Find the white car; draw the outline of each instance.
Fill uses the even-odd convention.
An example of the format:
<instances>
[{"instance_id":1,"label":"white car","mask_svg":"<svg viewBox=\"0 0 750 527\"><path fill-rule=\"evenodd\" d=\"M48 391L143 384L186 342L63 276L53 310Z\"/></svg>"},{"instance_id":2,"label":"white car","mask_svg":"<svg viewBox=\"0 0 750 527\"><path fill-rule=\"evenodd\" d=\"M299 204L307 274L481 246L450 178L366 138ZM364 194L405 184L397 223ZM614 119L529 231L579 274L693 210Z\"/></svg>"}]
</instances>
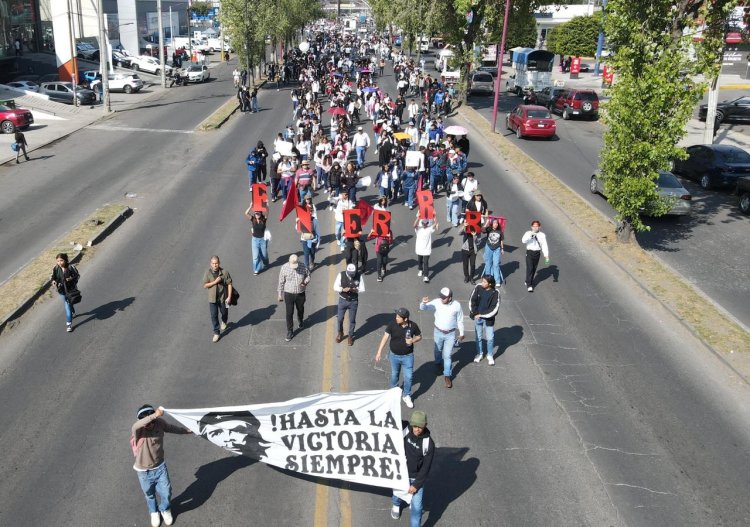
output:
<instances>
[{"instance_id":1,"label":"white car","mask_svg":"<svg viewBox=\"0 0 750 527\"><path fill-rule=\"evenodd\" d=\"M194 64L184 69L187 76L189 82L205 82L210 78L210 74L207 66L203 65Z\"/></svg>"},{"instance_id":2,"label":"white car","mask_svg":"<svg viewBox=\"0 0 750 527\"><path fill-rule=\"evenodd\" d=\"M159 75L161 71L161 66L159 61L157 58L146 55L140 55L142 56L132 57L131 66L134 71L144 71L155 75ZM165 65L165 72L167 75L171 74L171 68L169 65Z\"/></svg>"},{"instance_id":3,"label":"white car","mask_svg":"<svg viewBox=\"0 0 750 527\"><path fill-rule=\"evenodd\" d=\"M116 73L108 75L108 83L110 91L122 91L128 94L139 91L143 86L144 84L140 77L136 74L124 73Z\"/></svg>"},{"instance_id":4,"label":"white car","mask_svg":"<svg viewBox=\"0 0 750 527\"><path fill-rule=\"evenodd\" d=\"M17 89L30 91L35 92L39 92L39 85L32 81L23 80L19 81L15 81L7 83L7 86Z\"/></svg>"}]
</instances>

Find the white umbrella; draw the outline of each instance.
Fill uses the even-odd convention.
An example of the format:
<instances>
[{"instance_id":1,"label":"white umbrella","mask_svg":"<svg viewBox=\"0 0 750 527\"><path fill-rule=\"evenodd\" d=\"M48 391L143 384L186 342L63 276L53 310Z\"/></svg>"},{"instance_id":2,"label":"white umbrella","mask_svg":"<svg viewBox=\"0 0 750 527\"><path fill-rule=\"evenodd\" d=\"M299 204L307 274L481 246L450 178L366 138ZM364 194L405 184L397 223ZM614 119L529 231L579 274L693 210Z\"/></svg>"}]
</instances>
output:
<instances>
[{"instance_id":1,"label":"white umbrella","mask_svg":"<svg viewBox=\"0 0 750 527\"><path fill-rule=\"evenodd\" d=\"M463 127L455 125L451 125L444 129L444 133L448 135L467 135L468 131Z\"/></svg>"}]
</instances>

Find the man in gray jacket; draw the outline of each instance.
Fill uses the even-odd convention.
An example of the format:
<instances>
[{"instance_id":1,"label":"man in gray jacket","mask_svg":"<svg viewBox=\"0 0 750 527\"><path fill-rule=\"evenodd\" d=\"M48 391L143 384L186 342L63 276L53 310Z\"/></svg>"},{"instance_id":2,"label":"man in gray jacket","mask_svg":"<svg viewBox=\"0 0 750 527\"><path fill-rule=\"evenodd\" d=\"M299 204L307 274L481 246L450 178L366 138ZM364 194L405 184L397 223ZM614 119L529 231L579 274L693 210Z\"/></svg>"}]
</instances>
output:
<instances>
[{"instance_id":1,"label":"man in gray jacket","mask_svg":"<svg viewBox=\"0 0 750 527\"><path fill-rule=\"evenodd\" d=\"M171 483L164 458L163 441L164 433L185 434L192 434L190 430L182 427L170 424L161 419L164 413L161 407L157 409L150 405L142 405L137 412L137 421L132 425L130 442L135 461L133 467L138 475L139 481L147 502L152 527L159 527L162 516L166 525L172 525L174 520L170 509L171 489ZM158 494L158 509L156 495Z\"/></svg>"}]
</instances>

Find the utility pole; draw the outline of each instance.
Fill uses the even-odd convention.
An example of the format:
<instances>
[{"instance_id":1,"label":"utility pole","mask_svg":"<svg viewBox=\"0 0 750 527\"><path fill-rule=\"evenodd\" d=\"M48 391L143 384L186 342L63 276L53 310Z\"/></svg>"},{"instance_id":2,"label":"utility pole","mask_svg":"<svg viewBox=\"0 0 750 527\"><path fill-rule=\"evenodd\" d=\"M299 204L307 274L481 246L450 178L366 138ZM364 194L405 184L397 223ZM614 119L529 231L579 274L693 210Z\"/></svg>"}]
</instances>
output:
<instances>
[{"instance_id":1,"label":"utility pole","mask_svg":"<svg viewBox=\"0 0 750 527\"><path fill-rule=\"evenodd\" d=\"M106 113L111 112L111 104L108 80L109 70L109 63L111 58L105 24L105 18L103 8L103 0L97 0L97 4L99 24L99 36L100 48L99 52L102 89L102 100L104 107Z\"/></svg>"},{"instance_id":2,"label":"utility pole","mask_svg":"<svg viewBox=\"0 0 750 527\"><path fill-rule=\"evenodd\" d=\"M509 15L511 0L506 0L505 8L503 29L500 46L499 55L497 75L495 84L493 110L492 125L492 132L495 133L496 129L496 125L498 104L498 100L500 91L502 72L503 60L506 40Z\"/></svg>"},{"instance_id":3,"label":"utility pole","mask_svg":"<svg viewBox=\"0 0 750 527\"><path fill-rule=\"evenodd\" d=\"M600 65L601 55L603 51L605 36L603 27L598 36L597 48L595 57L596 57L595 65L593 75L597 77L600 73ZM602 0L602 13L603 15L602 22L604 21L604 17L606 17L606 12L607 0Z\"/></svg>"},{"instance_id":4,"label":"utility pole","mask_svg":"<svg viewBox=\"0 0 750 527\"><path fill-rule=\"evenodd\" d=\"M188 39L189 49L190 61L192 61L192 46L191 23L191 0L188 0L187 16L188 32Z\"/></svg>"},{"instance_id":5,"label":"utility pole","mask_svg":"<svg viewBox=\"0 0 750 527\"><path fill-rule=\"evenodd\" d=\"M78 106L77 90L78 74L77 70L76 51L74 27L72 17L72 9L71 0L68 0L68 19L70 35L71 68L71 76L74 106Z\"/></svg>"},{"instance_id":6,"label":"utility pole","mask_svg":"<svg viewBox=\"0 0 750 527\"><path fill-rule=\"evenodd\" d=\"M164 49L163 21L162 18L162 0L157 0L158 24L158 30L159 34L158 39L159 52L160 70L161 82L162 88L166 88L165 62Z\"/></svg>"}]
</instances>

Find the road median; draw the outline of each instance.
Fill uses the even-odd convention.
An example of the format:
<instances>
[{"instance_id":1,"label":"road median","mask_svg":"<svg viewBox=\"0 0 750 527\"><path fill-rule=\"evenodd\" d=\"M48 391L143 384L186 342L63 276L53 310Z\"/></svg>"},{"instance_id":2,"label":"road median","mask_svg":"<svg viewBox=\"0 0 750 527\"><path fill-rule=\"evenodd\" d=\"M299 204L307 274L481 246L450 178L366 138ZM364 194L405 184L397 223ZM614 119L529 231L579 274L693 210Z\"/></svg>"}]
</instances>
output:
<instances>
[{"instance_id":1,"label":"road median","mask_svg":"<svg viewBox=\"0 0 750 527\"><path fill-rule=\"evenodd\" d=\"M730 315L659 258L643 249L636 243L621 243L617 241L614 222L587 202L567 185L502 135L493 133L487 120L475 110L465 105L458 109L458 114L481 133L500 154L503 160L512 165L551 202L557 205L561 212L613 262L632 277L648 294L657 300L713 352L747 381L750 376L750 333Z\"/></svg>"},{"instance_id":2,"label":"road median","mask_svg":"<svg viewBox=\"0 0 750 527\"><path fill-rule=\"evenodd\" d=\"M13 327L21 316L37 304L53 296L49 281L51 270L55 264L55 255L62 252L68 253L71 262L76 264L85 263L95 254L98 244L109 235L133 213L132 209L120 203L104 205L46 249L7 280L0 285L0 334Z\"/></svg>"},{"instance_id":3,"label":"road median","mask_svg":"<svg viewBox=\"0 0 750 527\"><path fill-rule=\"evenodd\" d=\"M201 131L209 131L216 130L223 126L240 107L239 102L236 96L232 96L229 100L220 107L196 127L196 130ZM263 87L266 83L266 79L264 77L255 87L259 89Z\"/></svg>"}]
</instances>

